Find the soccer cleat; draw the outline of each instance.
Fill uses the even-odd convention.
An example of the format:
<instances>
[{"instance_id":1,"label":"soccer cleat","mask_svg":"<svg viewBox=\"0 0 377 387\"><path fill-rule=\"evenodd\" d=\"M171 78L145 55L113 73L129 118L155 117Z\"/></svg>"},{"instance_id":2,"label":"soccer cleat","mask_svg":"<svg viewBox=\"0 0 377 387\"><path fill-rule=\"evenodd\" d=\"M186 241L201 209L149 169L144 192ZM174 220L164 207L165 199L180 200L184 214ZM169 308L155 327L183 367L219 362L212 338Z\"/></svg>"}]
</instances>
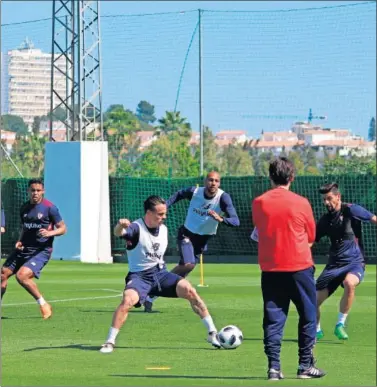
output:
<instances>
[{"instance_id":1,"label":"soccer cleat","mask_svg":"<svg viewBox=\"0 0 377 387\"><path fill-rule=\"evenodd\" d=\"M45 304L40 306L40 310L42 315L42 318L45 320L51 317L52 315L52 308L50 304L46 303Z\"/></svg>"},{"instance_id":2,"label":"soccer cleat","mask_svg":"<svg viewBox=\"0 0 377 387\"><path fill-rule=\"evenodd\" d=\"M338 323L335 328L334 333L336 337L340 340L348 340L348 335L345 330L344 325L342 323Z\"/></svg>"},{"instance_id":3,"label":"soccer cleat","mask_svg":"<svg viewBox=\"0 0 377 387\"><path fill-rule=\"evenodd\" d=\"M144 304L144 312L148 313L152 313L152 309L153 303L149 301L145 301Z\"/></svg>"},{"instance_id":4,"label":"soccer cleat","mask_svg":"<svg viewBox=\"0 0 377 387\"><path fill-rule=\"evenodd\" d=\"M319 340L323 338L324 337L324 333L323 330L320 330L316 332L316 339Z\"/></svg>"},{"instance_id":5,"label":"soccer cleat","mask_svg":"<svg viewBox=\"0 0 377 387\"><path fill-rule=\"evenodd\" d=\"M207 342L211 344L216 348L221 348L221 346L220 342L218 338L218 335L216 331L212 331L214 332L209 332L207 340Z\"/></svg>"},{"instance_id":6,"label":"soccer cleat","mask_svg":"<svg viewBox=\"0 0 377 387\"><path fill-rule=\"evenodd\" d=\"M297 372L297 378L300 379L311 379L324 377L326 374L326 372L312 365L312 366L309 367L305 369L299 368Z\"/></svg>"},{"instance_id":7,"label":"soccer cleat","mask_svg":"<svg viewBox=\"0 0 377 387\"><path fill-rule=\"evenodd\" d=\"M272 380L271 381L284 379L284 376L280 370L277 370L273 368L270 368L267 373L268 375L268 380Z\"/></svg>"},{"instance_id":8,"label":"soccer cleat","mask_svg":"<svg viewBox=\"0 0 377 387\"><path fill-rule=\"evenodd\" d=\"M101 346L100 351L102 353L112 353L114 350L114 344L109 342L107 342Z\"/></svg>"}]
</instances>

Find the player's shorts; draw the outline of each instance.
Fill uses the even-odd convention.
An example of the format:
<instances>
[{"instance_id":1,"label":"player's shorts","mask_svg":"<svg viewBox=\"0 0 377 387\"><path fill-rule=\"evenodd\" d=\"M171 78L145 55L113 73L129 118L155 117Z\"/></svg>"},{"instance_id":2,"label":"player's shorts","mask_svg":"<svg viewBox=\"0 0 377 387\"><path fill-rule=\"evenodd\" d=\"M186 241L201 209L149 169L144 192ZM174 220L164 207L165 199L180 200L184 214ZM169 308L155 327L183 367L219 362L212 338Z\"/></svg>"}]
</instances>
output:
<instances>
[{"instance_id":1,"label":"player's shorts","mask_svg":"<svg viewBox=\"0 0 377 387\"><path fill-rule=\"evenodd\" d=\"M343 282L347 274L351 273L359 278L359 283L361 283L364 277L365 269L365 265L362 263L349 263L351 264L341 266L337 265L327 265L323 271L317 279L316 284L316 290L322 290L327 288L330 295L335 292L338 287L341 286L343 287Z\"/></svg>"},{"instance_id":2,"label":"player's shorts","mask_svg":"<svg viewBox=\"0 0 377 387\"><path fill-rule=\"evenodd\" d=\"M140 272L129 272L125 279L126 285L125 289L133 289L139 294L139 302L134 307L139 307L144 304L147 296L150 295L151 297L155 296L171 298L177 298L176 287L177 283L183 278L176 274L168 271L165 266L161 268L158 265L154 267Z\"/></svg>"},{"instance_id":3,"label":"player's shorts","mask_svg":"<svg viewBox=\"0 0 377 387\"><path fill-rule=\"evenodd\" d=\"M208 239L211 237L208 235L198 235L192 233L183 226L178 231L177 241L177 245L180 257L179 265L191 264L195 264L199 262L200 256L206 250Z\"/></svg>"},{"instance_id":4,"label":"player's shorts","mask_svg":"<svg viewBox=\"0 0 377 387\"><path fill-rule=\"evenodd\" d=\"M22 250L15 249L6 260L3 266L11 270L15 275L21 267L26 267L32 270L35 278L39 279L41 272L43 268L48 262L51 256L52 251L51 247L47 248L43 248L24 247L24 249Z\"/></svg>"}]
</instances>

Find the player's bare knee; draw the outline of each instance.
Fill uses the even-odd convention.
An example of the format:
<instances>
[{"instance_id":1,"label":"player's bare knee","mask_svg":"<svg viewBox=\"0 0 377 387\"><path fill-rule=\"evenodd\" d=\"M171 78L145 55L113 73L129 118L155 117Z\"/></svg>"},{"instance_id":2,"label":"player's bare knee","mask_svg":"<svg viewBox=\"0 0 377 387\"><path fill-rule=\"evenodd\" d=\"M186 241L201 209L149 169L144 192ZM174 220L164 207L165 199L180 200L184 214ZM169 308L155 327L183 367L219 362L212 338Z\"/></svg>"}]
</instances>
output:
<instances>
[{"instance_id":1,"label":"player's bare knee","mask_svg":"<svg viewBox=\"0 0 377 387\"><path fill-rule=\"evenodd\" d=\"M195 264L191 263L187 263L184 265L184 269L185 268L187 272L191 272L195 267Z\"/></svg>"},{"instance_id":2,"label":"player's bare knee","mask_svg":"<svg viewBox=\"0 0 377 387\"><path fill-rule=\"evenodd\" d=\"M188 281L184 279L183 279L178 282L176 290L178 298L183 298L189 300L194 299L197 295L196 291Z\"/></svg>"},{"instance_id":3,"label":"player's bare knee","mask_svg":"<svg viewBox=\"0 0 377 387\"><path fill-rule=\"evenodd\" d=\"M356 283L352 278L347 278L343 281L343 285L345 289L346 290L350 292L354 291L356 287L357 284Z\"/></svg>"}]
</instances>

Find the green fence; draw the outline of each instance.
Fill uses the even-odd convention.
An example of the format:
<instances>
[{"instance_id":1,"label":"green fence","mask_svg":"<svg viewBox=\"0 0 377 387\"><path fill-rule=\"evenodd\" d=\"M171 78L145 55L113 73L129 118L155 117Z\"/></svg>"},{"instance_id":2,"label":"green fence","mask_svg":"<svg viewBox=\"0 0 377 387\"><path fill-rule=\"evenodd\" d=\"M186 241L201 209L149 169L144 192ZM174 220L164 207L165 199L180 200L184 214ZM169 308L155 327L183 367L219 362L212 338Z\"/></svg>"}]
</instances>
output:
<instances>
[{"instance_id":1,"label":"green fence","mask_svg":"<svg viewBox=\"0 0 377 387\"><path fill-rule=\"evenodd\" d=\"M256 245L252 243L249 236L252 228L250 217L252 200L270 188L269 180L265 177L250 176L246 177L222 177L221 188L230 194L239 216L241 224L240 228L231 228L220 225L218 229L218 234L209 243L208 255L257 255ZM143 202L148 195L155 194L167 198L178 189L203 183L201 178L187 178L177 179L113 177L110 180L110 205L111 227L123 216L133 220L143 215ZM317 188L325 182L336 180L340 184L344 202L358 203L376 214L376 177L371 175L346 175L337 177L311 176L298 176L292 186L293 191L308 198L312 205L317 220L325 210ZM2 181L2 201L6 215L6 227L7 231L2 237L2 253L6 254L10 252L18 236L19 230L19 209L21 205L27 198L27 179L10 179ZM168 254L175 255L176 251L175 237L177 229L184 221L189 202L184 200L171 207L168 214L167 225L169 229L169 241ZM364 235L365 253L370 262L377 262L376 230L374 225L366 224L363 227ZM323 256L327 254L329 243L325 240L313 247L314 256ZM124 249L124 243L119 239L112 237L112 253L121 253Z\"/></svg>"}]
</instances>

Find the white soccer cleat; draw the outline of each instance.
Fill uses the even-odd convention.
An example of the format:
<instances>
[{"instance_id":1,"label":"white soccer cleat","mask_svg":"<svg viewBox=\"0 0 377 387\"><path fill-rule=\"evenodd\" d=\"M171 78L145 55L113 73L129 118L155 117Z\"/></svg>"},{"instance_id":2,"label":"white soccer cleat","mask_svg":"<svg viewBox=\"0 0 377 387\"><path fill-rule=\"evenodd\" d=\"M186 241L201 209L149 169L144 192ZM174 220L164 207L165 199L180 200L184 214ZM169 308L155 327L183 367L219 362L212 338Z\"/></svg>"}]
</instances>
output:
<instances>
[{"instance_id":1,"label":"white soccer cleat","mask_svg":"<svg viewBox=\"0 0 377 387\"><path fill-rule=\"evenodd\" d=\"M108 342L104 344L103 344L100 350L101 353L112 353L114 350L114 344Z\"/></svg>"},{"instance_id":2,"label":"white soccer cleat","mask_svg":"<svg viewBox=\"0 0 377 387\"><path fill-rule=\"evenodd\" d=\"M220 340L219 342L218 336L216 331L213 331L208 334L207 342L211 344L212 344L213 347L220 349L221 347Z\"/></svg>"}]
</instances>

